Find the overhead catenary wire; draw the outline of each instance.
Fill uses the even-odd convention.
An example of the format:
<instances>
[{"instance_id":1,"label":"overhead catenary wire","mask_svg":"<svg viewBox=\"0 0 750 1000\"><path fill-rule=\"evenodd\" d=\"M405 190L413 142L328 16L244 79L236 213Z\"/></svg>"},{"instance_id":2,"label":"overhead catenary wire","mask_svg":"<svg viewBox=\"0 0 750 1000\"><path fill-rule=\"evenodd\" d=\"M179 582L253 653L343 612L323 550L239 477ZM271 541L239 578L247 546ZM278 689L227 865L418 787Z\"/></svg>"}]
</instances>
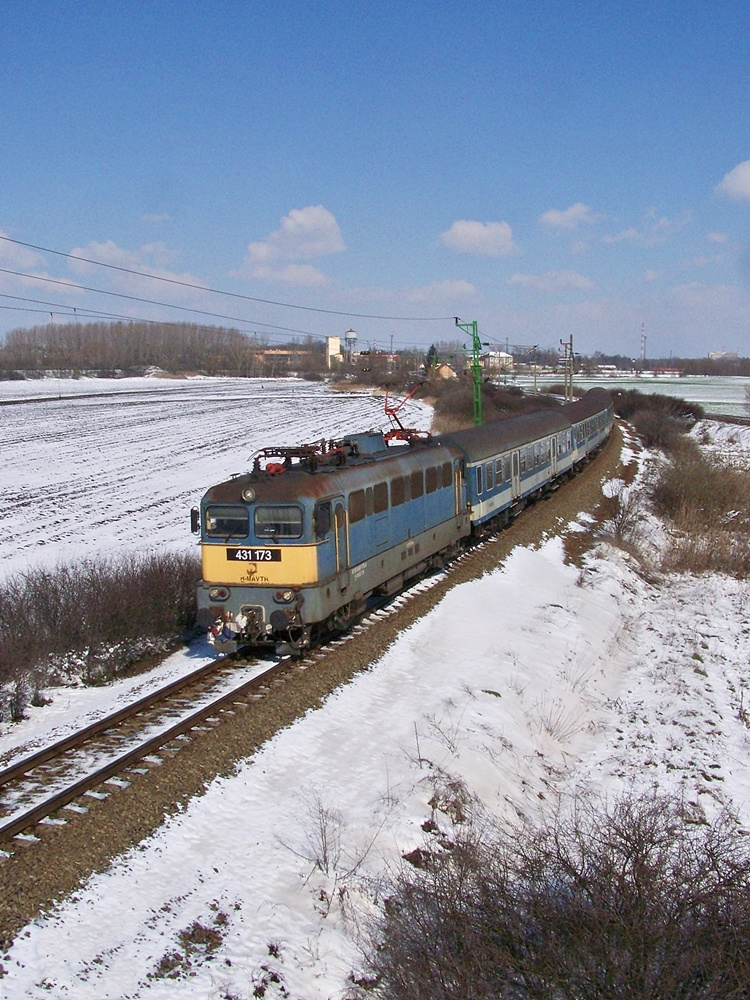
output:
<instances>
[{"instance_id":1,"label":"overhead catenary wire","mask_svg":"<svg viewBox=\"0 0 750 1000\"><path fill-rule=\"evenodd\" d=\"M453 316L394 316L351 312L342 310L335 310L267 299L210 287L200 284L129 268L29 243L13 239L5 235L0 235L1 240L31 249L129 274L195 290L278 307L352 318L378 320L394 322L440 322L453 319ZM0 269L8 273L29 277L38 277L33 275ZM75 285L86 290L101 291L96 289L87 289L81 285ZM70 282L59 282L67 284L74 284ZM104 292L102 294L119 294ZM150 302L144 299L139 301Z\"/></svg>"},{"instance_id":2,"label":"overhead catenary wire","mask_svg":"<svg viewBox=\"0 0 750 1000\"><path fill-rule=\"evenodd\" d=\"M74 307L67 303L54 302L4 293L0 293L0 297L51 307L57 312L71 318L111 319L127 322L140 322L154 324L173 324L175 320L160 320L122 314L80 306ZM250 328L250 333L257 334L261 333L270 337L281 337L285 332L317 339L325 339L325 335L298 329L279 326L249 319L231 317L209 312L202 312L202 314L212 318L223 318ZM49 312L49 308L43 309L15 306L0 305L0 309L27 312ZM148 304L155 304L166 308L185 309L189 308L130 296L124 296ZM102 295L117 295L121 294L101 290ZM188 310L190 311L201 312L200 310ZM52 281L56 279L42 279ZM94 289L84 289L98 291Z\"/></svg>"}]
</instances>

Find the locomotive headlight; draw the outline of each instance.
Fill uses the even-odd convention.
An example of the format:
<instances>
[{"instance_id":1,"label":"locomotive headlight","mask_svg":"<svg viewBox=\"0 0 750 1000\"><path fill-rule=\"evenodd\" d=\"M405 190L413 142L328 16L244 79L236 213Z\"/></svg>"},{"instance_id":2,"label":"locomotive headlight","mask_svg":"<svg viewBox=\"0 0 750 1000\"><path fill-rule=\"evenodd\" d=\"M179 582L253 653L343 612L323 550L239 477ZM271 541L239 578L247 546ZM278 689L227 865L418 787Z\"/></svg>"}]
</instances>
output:
<instances>
[{"instance_id":1,"label":"locomotive headlight","mask_svg":"<svg viewBox=\"0 0 750 1000\"><path fill-rule=\"evenodd\" d=\"M222 587L210 588L209 595L209 599L213 601L226 601L229 596L229 589Z\"/></svg>"},{"instance_id":2,"label":"locomotive headlight","mask_svg":"<svg viewBox=\"0 0 750 1000\"><path fill-rule=\"evenodd\" d=\"M243 488L241 496L246 502L251 503L255 500L256 496L256 491L250 486Z\"/></svg>"},{"instance_id":3,"label":"locomotive headlight","mask_svg":"<svg viewBox=\"0 0 750 1000\"><path fill-rule=\"evenodd\" d=\"M279 603L291 603L294 599L294 591L289 589L277 592L276 592L274 596L275 601Z\"/></svg>"}]
</instances>

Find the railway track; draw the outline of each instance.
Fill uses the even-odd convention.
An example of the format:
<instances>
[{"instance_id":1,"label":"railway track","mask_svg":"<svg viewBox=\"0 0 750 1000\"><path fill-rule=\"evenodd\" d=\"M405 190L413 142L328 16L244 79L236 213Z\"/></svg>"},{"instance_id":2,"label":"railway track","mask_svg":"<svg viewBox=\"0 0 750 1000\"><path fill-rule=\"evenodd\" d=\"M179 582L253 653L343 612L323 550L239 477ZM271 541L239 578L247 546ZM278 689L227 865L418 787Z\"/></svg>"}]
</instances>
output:
<instances>
[{"instance_id":1,"label":"railway track","mask_svg":"<svg viewBox=\"0 0 750 1000\"><path fill-rule=\"evenodd\" d=\"M138 765L155 766L159 758L148 757L184 738L198 726L215 724L221 713L234 711L254 698L286 668L283 661L262 669L262 661L252 661L239 667L237 659L224 659L210 663L62 739L18 760L0 770L0 842L7 842L43 821L62 822L62 818L55 818L57 812L121 774L129 775L120 784L130 783L141 770ZM242 675L240 682L227 688L228 677L233 673ZM79 804L74 811L86 809Z\"/></svg>"},{"instance_id":2,"label":"railway track","mask_svg":"<svg viewBox=\"0 0 750 1000\"><path fill-rule=\"evenodd\" d=\"M102 798L116 787L126 788L144 772L162 763L156 752L174 754L193 730L219 725L223 715L245 710L286 674L304 668L396 611L415 594L430 588L444 573L418 581L411 588L371 609L364 619L349 632L312 651L303 661L288 658L269 666L261 660L245 660L238 656L211 662L103 718L0 769L0 843L7 849L16 837L31 841L38 839L32 831L38 824L60 825L74 818L74 814L87 811L86 797ZM227 675L240 673L242 679L226 691Z\"/></svg>"}]
</instances>

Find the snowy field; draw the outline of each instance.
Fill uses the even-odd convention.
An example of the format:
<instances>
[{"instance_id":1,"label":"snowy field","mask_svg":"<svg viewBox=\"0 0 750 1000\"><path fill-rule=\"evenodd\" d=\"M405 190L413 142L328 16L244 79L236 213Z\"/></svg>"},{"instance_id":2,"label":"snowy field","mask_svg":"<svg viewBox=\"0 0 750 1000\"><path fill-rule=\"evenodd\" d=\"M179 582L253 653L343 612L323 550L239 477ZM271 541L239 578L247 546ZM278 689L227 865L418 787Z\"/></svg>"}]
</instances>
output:
<instances>
[{"instance_id":1,"label":"snowy field","mask_svg":"<svg viewBox=\"0 0 750 1000\"><path fill-rule=\"evenodd\" d=\"M582 787L609 794L630 787L678 792L698 818L728 807L750 829L750 742L747 728L750 586L724 578L669 577L657 585L642 578L629 556L602 544L581 569L565 564L561 541L550 538L539 550L517 549L499 571L453 590L430 614L406 631L379 662L294 725L282 731L230 778L217 780L179 815L46 916L29 926L2 960L1 996L9 998L250 998L318 1000L348 997L348 974L358 966L357 930L377 901L378 880L406 853L430 840L421 827L430 818L449 834L451 817L428 803L459 780L492 816L508 820L537 817L564 795ZM243 467L246 456L262 443L313 439L352 426L381 426L382 403L362 395L337 395L304 383L253 385L210 381L145 391L143 399L80 402L50 418L44 404L7 407L30 441L42 441L52 477L67 505L87 514L86 530L75 534L75 520L47 535L45 549L56 558L140 543L139 503L148 513L147 544L183 545L187 511L209 483ZM71 723L73 716L103 710L102 691L53 691L54 704L2 735L0 751ZM4 425L10 448L13 489L35 507L19 507L27 532L44 508L33 487L46 475L32 443L23 457ZM707 424L695 436L743 462L750 456L750 431ZM8 554L7 526L2 565L15 569L40 557L37 550ZM85 487L105 476L98 503L110 502L112 513L99 519ZM153 446L149 426L159 427L159 455L141 468L138 449ZM63 420L86 433L44 444ZM110 486L131 470L121 505ZM211 950L197 943L199 927L213 931ZM95 457L83 458L82 451L96 439ZM113 516L120 505L133 512L120 521ZM104 694L115 700L124 689L115 684ZM182 670L178 655L162 669Z\"/></svg>"},{"instance_id":2,"label":"snowy field","mask_svg":"<svg viewBox=\"0 0 750 1000\"><path fill-rule=\"evenodd\" d=\"M333 392L321 384L291 379L268 381L240 379L91 379L0 382L0 455L3 461L0 518L0 578L14 571L87 557L98 557L133 549L144 551L165 548L184 549L197 544L189 529L189 512L209 486L248 469L250 456L263 446L302 443L390 425L383 411L383 398L369 392ZM429 427L430 410L423 404L410 401L400 415L407 425Z\"/></svg>"}]
</instances>

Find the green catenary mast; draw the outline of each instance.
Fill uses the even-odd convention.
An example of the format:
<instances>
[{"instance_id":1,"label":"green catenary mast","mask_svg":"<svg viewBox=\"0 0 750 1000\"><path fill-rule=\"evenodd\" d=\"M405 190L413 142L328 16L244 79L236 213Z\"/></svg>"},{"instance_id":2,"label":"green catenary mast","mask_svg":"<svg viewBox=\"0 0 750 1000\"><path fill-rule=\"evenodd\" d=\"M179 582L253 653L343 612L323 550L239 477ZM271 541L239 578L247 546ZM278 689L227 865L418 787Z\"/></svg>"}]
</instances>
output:
<instances>
[{"instance_id":1,"label":"green catenary mast","mask_svg":"<svg viewBox=\"0 0 750 1000\"><path fill-rule=\"evenodd\" d=\"M474 426L480 426L482 422L482 401L481 396L482 378L481 349L483 345L479 338L477 320L467 324L460 322L459 317L455 317L456 326L472 337L472 359L471 368L473 380L473 412Z\"/></svg>"}]
</instances>

